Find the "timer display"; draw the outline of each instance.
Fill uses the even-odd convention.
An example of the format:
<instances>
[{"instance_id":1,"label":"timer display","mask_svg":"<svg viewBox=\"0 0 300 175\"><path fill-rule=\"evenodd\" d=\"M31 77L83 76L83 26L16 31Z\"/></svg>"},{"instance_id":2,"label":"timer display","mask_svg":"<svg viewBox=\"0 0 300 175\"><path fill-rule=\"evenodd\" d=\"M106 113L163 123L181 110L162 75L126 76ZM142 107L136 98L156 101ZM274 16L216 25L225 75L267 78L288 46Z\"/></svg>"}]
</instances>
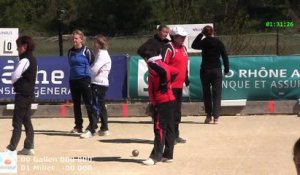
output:
<instances>
[{"instance_id":1,"label":"timer display","mask_svg":"<svg viewBox=\"0 0 300 175\"><path fill-rule=\"evenodd\" d=\"M269 21L265 22L265 27L270 28L291 28L295 26L295 23L292 21Z\"/></svg>"}]
</instances>

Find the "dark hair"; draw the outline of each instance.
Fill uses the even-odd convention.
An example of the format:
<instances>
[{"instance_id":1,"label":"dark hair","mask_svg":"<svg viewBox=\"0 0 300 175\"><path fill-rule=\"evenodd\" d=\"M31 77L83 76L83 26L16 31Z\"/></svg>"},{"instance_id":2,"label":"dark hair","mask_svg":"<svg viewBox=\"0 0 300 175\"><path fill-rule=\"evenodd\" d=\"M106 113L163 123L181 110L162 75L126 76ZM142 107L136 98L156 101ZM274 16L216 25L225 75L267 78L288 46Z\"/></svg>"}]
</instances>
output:
<instances>
[{"instance_id":1,"label":"dark hair","mask_svg":"<svg viewBox=\"0 0 300 175\"><path fill-rule=\"evenodd\" d=\"M293 155L296 156L300 151L300 138L299 138L294 145L293 150Z\"/></svg>"},{"instance_id":2,"label":"dark hair","mask_svg":"<svg viewBox=\"0 0 300 175\"><path fill-rule=\"evenodd\" d=\"M166 25L162 24L163 25L158 25L160 26L156 29L159 31L163 30L164 28L168 28L168 29L170 28Z\"/></svg>"},{"instance_id":3,"label":"dark hair","mask_svg":"<svg viewBox=\"0 0 300 175\"><path fill-rule=\"evenodd\" d=\"M208 25L203 28L203 32L202 33L206 36L212 36L214 32L213 28L211 28L213 27Z\"/></svg>"},{"instance_id":4,"label":"dark hair","mask_svg":"<svg viewBox=\"0 0 300 175\"><path fill-rule=\"evenodd\" d=\"M31 37L29 36L20 36L16 41L17 46L21 45L25 45L26 43L27 47L27 51L33 51L35 49L35 45Z\"/></svg>"}]
</instances>

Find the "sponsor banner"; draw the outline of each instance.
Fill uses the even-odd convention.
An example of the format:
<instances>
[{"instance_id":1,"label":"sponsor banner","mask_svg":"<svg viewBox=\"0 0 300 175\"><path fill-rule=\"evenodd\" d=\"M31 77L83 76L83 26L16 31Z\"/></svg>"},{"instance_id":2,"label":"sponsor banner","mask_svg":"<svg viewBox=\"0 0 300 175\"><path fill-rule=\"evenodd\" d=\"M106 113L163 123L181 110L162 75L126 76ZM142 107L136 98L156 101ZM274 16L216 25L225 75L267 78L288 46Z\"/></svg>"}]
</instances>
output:
<instances>
[{"instance_id":1,"label":"sponsor banner","mask_svg":"<svg viewBox=\"0 0 300 175\"><path fill-rule=\"evenodd\" d=\"M113 55L115 56L111 56L112 62L112 66L111 71L109 75L109 81L110 85L106 93L106 97L104 97L108 100L123 100L127 98L127 75L128 69L127 71L128 61L128 57L123 55Z\"/></svg>"},{"instance_id":2,"label":"sponsor banner","mask_svg":"<svg viewBox=\"0 0 300 175\"><path fill-rule=\"evenodd\" d=\"M62 101L71 99L69 84L69 66L68 62L67 57L52 56L50 57L37 57L38 69L35 90L36 101ZM127 97L127 56L112 56L112 67L111 72L109 77L110 85L106 95L106 99L122 100ZM18 62L18 58L12 58L0 57L0 66L3 68L0 72L1 77L0 82L0 100L14 100L14 92L13 87L11 81L11 75L15 68Z\"/></svg>"},{"instance_id":3,"label":"sponsor banner","mask_svg":"<svg viewBox=\"0 0 300 175\"><path fill-rule=\"evenodd\" d=\"M223 93L222 97L225 99L235 99L238 97L243 99L254 100L295 100L299 99L300 95L300 70L299 66L300 62L300 56L250 56L246 57L232 57L230 60L231 67L230 70L230 74L224 78L223 85Z\"/></svg>"},{"instance_id":4,"label":"sponsor banner","mask_svg":"<svg viewBox=\"0 0 300 175\"><path fill-rule=\"evenodd\" d=\"M38 57L37 60L38 65L38 69L35 88L35 96L37 100L47 101L60 100L67 100L71 98L70 96L69 81L68 82L69 72L68 61L66 57L61 57ZM14 100L14 91L11 80L11 75L17 65L19 59L15 58L0 58L0 64L3 68L2 72L0 69L1 80L0 95L1 99L10 100Z\"/></svg>"},{"instance_id":5,"label":"sponsor banner","mask_svg":"<svg viewBox=\"0 0 300 175\"><path fill-rule=\"evenodd\" d=\"M300 61L300 56L233 56L229 58L230 60L230 71L229 75L223 77L222 88L223 86L222 99L236 99L259 100L279 100L283 99L290 100L295 100L300 98L300 67L299 69ZM130 84L129 89L130 98L135 99L144 99L147 95L147 81L145 77L147 77L147 69L146 65L141 58L137 56L133 56L130 60L129 80ZM190 82L189 93L189 99L195 101L203 101L203 95L200 77L200 67L202 58L199 56L189 56L189 76Z\"/></svg>"}]
</instances>

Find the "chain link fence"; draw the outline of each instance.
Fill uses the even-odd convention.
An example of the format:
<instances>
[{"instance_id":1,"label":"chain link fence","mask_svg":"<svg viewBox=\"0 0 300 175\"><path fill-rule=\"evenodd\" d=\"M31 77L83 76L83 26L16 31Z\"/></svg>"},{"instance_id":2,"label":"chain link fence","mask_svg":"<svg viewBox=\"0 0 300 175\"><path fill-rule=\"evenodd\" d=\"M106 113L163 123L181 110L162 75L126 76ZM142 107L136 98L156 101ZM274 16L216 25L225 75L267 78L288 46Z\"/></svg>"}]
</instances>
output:
<instances>
[{"instance_id":1,"label":"chain link fence","mask_svg":"<svg viewBox=\"0 0 300 175\"><path fill-rule=\"evenodd\" d=\"M276 55L278 52L278 55L287 55L300 54L300 34L295 33L293 34L274 33L248 34L244 35L228 35L216 36L224 42L226 48L229 55ZM123 54L136 55L136 51L139 46L149 38L153 35L144 35L142 36L129 36L109 37L109 52L112 54ZM59 55L58 37L35 37L34 39L36 43L36 50L35 55L40 56L50 56ZM67 34L63 38L63 52L66 56L68 50L72 45ZM86 45L92 48L92 37L87 37Z\"/></svg>"}]
</instances>

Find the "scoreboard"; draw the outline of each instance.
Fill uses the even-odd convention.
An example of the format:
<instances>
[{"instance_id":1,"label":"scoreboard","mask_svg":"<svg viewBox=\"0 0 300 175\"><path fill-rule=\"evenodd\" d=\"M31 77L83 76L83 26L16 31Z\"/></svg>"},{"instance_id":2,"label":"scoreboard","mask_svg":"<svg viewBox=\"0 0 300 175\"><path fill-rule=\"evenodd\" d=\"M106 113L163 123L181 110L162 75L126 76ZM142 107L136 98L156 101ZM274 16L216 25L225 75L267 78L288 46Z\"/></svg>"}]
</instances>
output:
<instances>
[{"instance_id":1,"label":"scoreboard","mask_svg":"<svg viewBox=\"0 0 300 175\"><path fill-rule=\"evenodd\" d=\"M16 43L16 41L18 37L19 33L19 29L17 28L0 28L0 56L18 56L17 48Z\"/></svg>"}]
</instances>

